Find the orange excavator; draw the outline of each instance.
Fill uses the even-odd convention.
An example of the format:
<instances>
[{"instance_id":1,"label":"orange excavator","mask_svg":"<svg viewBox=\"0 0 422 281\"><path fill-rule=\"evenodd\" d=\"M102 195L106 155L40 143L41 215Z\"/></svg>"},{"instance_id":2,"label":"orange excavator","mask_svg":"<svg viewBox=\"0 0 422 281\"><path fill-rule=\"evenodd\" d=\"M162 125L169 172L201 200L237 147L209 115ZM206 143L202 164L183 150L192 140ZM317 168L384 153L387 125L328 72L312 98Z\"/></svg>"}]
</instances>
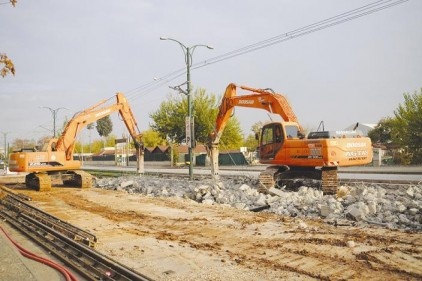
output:
<instances>
[{"instance_id":1,"label":"orange excavator","mask_svg":"<svg viewBox=\"0 0 422 281\"><path fill-rule=\"evenodd\" d=\"M371 140L360 135L358 131L321 131L311 132L306 136L303 128L299 123L295 114L285 96L275 93L269 89L256 89L244 86L238 86L229 83L221 102L215 125L215 130L211 133L208 148L211 160L211 171L214 179L218 179L218 156L219 152L218 147L219 141L226 125L236 106L243 107L263 109L271 113L280 115L283 121L267 123L263 126L259 135L259 163L270 165L259 175L259 181L263 190L267 191L272 188L283 187L297 188L305 182L321 188L325 194L332 194L336 192L338 187L337 168L343 166L356 166L371 163L373 155ZM237 87L250 92L248 94L236 96Z\"/></svg>"},{"instance_id":2,"label":"orange excavator","mask_svg":"<svg viewBox=\"0 0 422 281\"><path fill-rule=\"evenodd\" d=\"M9 170L15 172L27 172L25 180L27 186L32 187L40 191L46 191L50 190L52 185L70 185L84 188L88 188L92 186L92 177L90 174L80 170L81 162L73 159L73 154L77 136L84 127L114 112L118 112L125 124L135 144L137 157L137 170L139 174L143 169L143 144L141 140L142 137L131 109L125 97L122 93L116 93L116 103L109 105L106 104L108 100L103 100L91 107L83 111L76 113L73 117L67 124L63 132L59 138L49 139L44 145L41 151L28 151L22 150L11 153L9 159Z\"/></svg>"}]
</instances>

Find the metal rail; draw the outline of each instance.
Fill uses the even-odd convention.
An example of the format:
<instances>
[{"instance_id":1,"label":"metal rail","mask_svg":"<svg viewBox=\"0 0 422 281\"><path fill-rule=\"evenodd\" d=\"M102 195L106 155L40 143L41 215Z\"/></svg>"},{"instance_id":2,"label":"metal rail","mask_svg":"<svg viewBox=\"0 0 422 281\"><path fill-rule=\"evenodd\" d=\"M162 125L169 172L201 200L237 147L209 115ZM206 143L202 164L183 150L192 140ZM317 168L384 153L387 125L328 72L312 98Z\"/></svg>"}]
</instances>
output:
<instances>
[{"instance_id":1,"label":"metal rail","mask_svg":"<svg viewBox=\"0 0 422 281\"><path fill-rule=\"evenodd\" d=\"M71 230L67 229L64 233L60 232L64 227L58 228L57 230L44 223L44 217L40 221L38 216L32 214L37 211L43 212L33 207L29 208L19 208L26 203L16 198L10 199L13 195L7 194L4 198L0 199L0 215L10 224L21 231L60 259L66 264L74 269L88 280L138 280L142 281L151 279L105 256L89 247L80 241L76 241L68 237Z\"/></svg>"},{"instance_id":2,"label":"metal rail","mask_svg":"<svg viewBox=\"0 0 422 281\"><path fill-rule=\"evenodd\" d=\"M16 195L8 191L8 196L4 197L2 204L9 208L26 215L40 222L76 241L78 241L88 246L93 248L97 241L97 237L93 234L87 231L72 225L54 216L32 206L21 200L19 195Z\"/></svg>"}]
</instances>

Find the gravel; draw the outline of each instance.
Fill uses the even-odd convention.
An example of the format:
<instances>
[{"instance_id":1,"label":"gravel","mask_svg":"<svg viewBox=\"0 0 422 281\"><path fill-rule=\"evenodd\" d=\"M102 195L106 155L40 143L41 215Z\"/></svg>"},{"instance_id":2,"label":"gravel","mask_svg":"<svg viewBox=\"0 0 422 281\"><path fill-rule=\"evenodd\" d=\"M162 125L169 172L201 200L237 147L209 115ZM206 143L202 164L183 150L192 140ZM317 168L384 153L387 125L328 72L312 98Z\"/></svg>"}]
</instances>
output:
<instances>
[{"instance_id":1,"label":"gravel","mask_svg":"<svg viewBox=\"0 0 422 281\"><path fill-rule=\"evenodd\" d=\"M98 188L117 190L124 190L131 194L138 193L146 196L187 198L203 204L211 205L218 204L246 210L257 210L263 212L269 212L285 216L304 218L323 218L327 223L341 225L376 225L393 229L422 230L422 185L357 184L351 184L340 186L336 195L324 195L322 191L302 185L297 191L290 191L278 189L273 193L264 194L259 192L259 185L257 179L245 177L231 177L223 178L216 182L209 179L204 179L200 181L193 181L177 178L165 178L150 176L124 176L117 178L100 178L95 182Z\"/></svg>"}]
</instances>

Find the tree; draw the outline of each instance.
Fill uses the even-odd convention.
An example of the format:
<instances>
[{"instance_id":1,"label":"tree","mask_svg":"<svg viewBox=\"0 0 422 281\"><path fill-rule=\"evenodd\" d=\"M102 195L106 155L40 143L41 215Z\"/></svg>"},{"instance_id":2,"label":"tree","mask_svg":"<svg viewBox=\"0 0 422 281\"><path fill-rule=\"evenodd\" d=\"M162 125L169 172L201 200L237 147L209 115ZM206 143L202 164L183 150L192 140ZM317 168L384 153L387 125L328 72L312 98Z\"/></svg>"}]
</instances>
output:
<instances>
[{"instance_id":1,"label":"tree","mask_svg":"<svg viewBox=\"0 0 422 281\"><path fill-rule=\"evenodd\" d=\"M255 151L258 146L258 141L256 139L254 134L249 134L243 141L243 146L247 148L249 152Z\"/></svg>"},{"instance_id":2,"label":"tree","mask_svg":"<svg viewBox=\"0 0 422 281\"><path fill-rule=\"evenodd\" d=\"M9 73L13 73L11 74L15 75L15 68L13 63L11 59L8 58L6 54L2 53L0 53L0 68L3 64L3 66L0 70L0 74L3 78ZM13 7L15 7L17 2L17 0L10 0L9 2L11 3Z\"/></svg>"},{"instance_id":3,"label":"tree","mask_svg":"<svg viewBox=\"0 0 422 281\"><path fill-rule=\"evenodd\" d=\"M394 132L394 127L393 120L390 116L385 118L381 119L378 123L375 128L368 132L368 136L371 140L372 143L388 145L386 144L393 144L393 141L392 132Z\"/></svg>"},{"instance_id":4,"label":"tree","mask_svg":"<svg viewBox=\"0 0 422 281\"><path fill-rule=\"evenodd\" d=\"M399 105L397 109L394 112L395 118L393 119L394 129L393 140L398 143L401 147L405 148L411 156L411 164L422 164L422 87L419 93L416 90L414 94L404 93L404 103Z\"/></svg>"},{"instance_id":5,"label":"tree","mask_svg":"<svg viewBox=\"0 0 422 281\"><path fill-rule=\"evenodd\" d=\"M188 105L186 96L180 96L170 95L167 100L162 102L158 110L150 114L150 116L154 123L150 125L154 131L158 132L161 138L166 139L173 143L180 143L185 142L185 119L188 114ZM200 143L207 143L210 132L212 132L215 122L218 110L216 98L214 94L207 95L205 89L198 89L193 96L194 136L196 141ZM242 135L239 123L234 116L228 123L221 139L221 143L226 148L238 148L242 142Z\"/></svg>"},{"instance_id":6,"label":"tree","mask_svg":"<svg viewBox=\"0 0 422 281\"><path fill-rule=\"evenodd\" d=\"M252 125L251 130L253 133L254 134L249 134L243 141L243 146L248 148L248 151L255 151L258 146L258 144L257 135L258 137L263 126L263 122L262 121L258 121Z\"/></svg>"},{"instance_id":7,"label":"tree","mask_svg":"<svg viewBox=\"0 0 422 281\"><path fill-rule=\"evenodd\" d=\"M31 139L24 139L16 138L18 139L14 139L12 143L13 150L15 150L27 148L32 148L36 147L37 144L35 140Z\"/></svg>"},{"instance_id":8,"label":"tree","mask_svg":"<svg viewBox=\"0 0 422 281\"><path fill-rule=\"evenodd\" d=\"M394 117L383 118L379 123L375 129L371 130L368 134L373 143L378 143L386 145L389 148L394 148L398 149L398 153L393 153L395 163L400 164L422 164L422 88L419 93L416 90L414 94L405 93L403 94L404 100L404 104L399 104L398 108L394 111Z\"/></svg>"},{"instance_id":9,"label":"tree","mask_svg":"<svg viewBox=\"0 0 422 281\"><path fill-rule=\"evenodd\" d=\"M106 116L98 120L97 121L97 131L100 136L106 138L112 131L113 126L109 115ZM104 148L106 145L105 140L104 142Z\"/></svg>"},{"instance_id":10,"label":"tree","mask_svg":"<svg viewBox=\"0 0 422 281\"><path fill-rule=\"evenodd\" d=\"M262 121L257 121L259 122L254 123L251 128L251 131L255 134L260 134L261 130L263 126L264 125Z\"/></svg>"},{"instance_id":11,"label":"tree","mask_svg":"<svg viewBox=\"0 0 422 281\"><path fill-rule=\"evenodd\" d=\"M166 143L165 139L161 138L159 133L151 129L148 129L142 133L144 144L145 147L154 147L158 145L163 145Z\"/></svg>"},{"instance_id":12,"label":"tree","mask_svg":"<svg viewBox=\"0 0 422 281\"><path fill-rule=\"evenodd\" d=\"M97 121L97 126L96 126L98 134L102 137L107 137L112 131L113 125L111 120L109 116L108 115L98 120Z\"/></svg>"},{"instance_id":13,"label":"tree","mask_svg":"<svg viewBox=\"0 0 422 281\"><path fill-rule=\"evenodd\" d=\"M15 68L13 63L12 60L9 59L6 54L2 53L0 53L0 66L3 65L3 66L0 71L0 75L4 78L7 74L12 73L14 76L15 74Z\"/></svg>"},{"instance_id":14,"label":"tree","mask_svg":"<svg viewBox=\"0 0 422 281\"><path fill-rule=\"evenodd\" d=\"M104 141L102 140L97 140L99 139L95 140L91 143L91 152L95 154L101 152L101 151L104 146Z\"/></svg>"}]
</instances>

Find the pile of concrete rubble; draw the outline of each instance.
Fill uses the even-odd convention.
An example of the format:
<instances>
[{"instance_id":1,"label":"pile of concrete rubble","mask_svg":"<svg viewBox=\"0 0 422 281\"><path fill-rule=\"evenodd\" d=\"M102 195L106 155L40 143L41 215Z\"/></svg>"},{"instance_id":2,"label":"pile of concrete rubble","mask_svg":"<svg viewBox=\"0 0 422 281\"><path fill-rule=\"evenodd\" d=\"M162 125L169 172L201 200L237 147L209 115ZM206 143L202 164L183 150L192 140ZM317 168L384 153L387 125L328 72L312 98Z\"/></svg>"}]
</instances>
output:
<instances>
[{"instance_id":1,"label":"pile of concrete rubble","mask_svg":"<svg viewBox=\"0 0 422 281\"><path fill-rule=\"evenodd\" d=\"M398 186L384 185L345 185L340 187L336 195L323 195L322 191L304 186L300 187L297 191L288 191L280 189L272 189L266 194L258 192L258 183L256 179L248 178L223 178L217 183L207 179L199 181L192 181L173 178L169 179L149 176L124 176L126 177L97 179L97 188L125 190L130 193L140 193L147 196L188 198L200 203L211 205L216 204L221 204L235 208L249 210L261 210L286 216L316 218L322 218L329 223L364 224L373 224L393 228L422 230L422 185L402 185Z\"/></svg>"}]
</instances>

